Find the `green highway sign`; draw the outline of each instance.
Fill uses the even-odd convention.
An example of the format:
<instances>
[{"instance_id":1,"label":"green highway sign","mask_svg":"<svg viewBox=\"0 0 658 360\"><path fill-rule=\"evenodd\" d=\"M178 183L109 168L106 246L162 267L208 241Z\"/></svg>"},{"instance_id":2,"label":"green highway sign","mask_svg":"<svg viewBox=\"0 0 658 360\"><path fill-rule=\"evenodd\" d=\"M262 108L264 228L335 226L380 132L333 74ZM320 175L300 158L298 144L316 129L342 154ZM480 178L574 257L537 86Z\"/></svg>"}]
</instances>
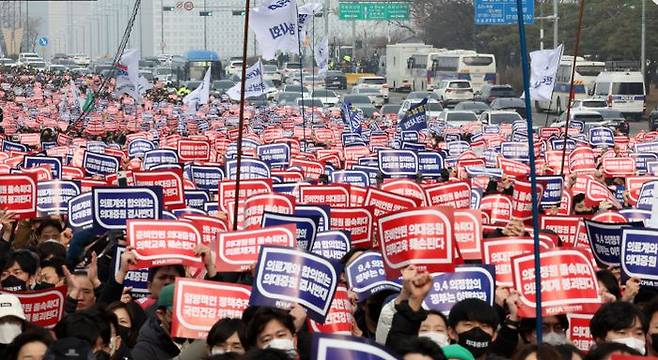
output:
<instances>
[{"instance_id":1,"label":"green highway sign","mask_svg":"<svg viewBox=\"0 0 658 360\"><path fill-rule=\"evenodd\" d=\"M339 2L339 20L408 20L410 7L408 2Z\"/></svg>"}]
</instances>

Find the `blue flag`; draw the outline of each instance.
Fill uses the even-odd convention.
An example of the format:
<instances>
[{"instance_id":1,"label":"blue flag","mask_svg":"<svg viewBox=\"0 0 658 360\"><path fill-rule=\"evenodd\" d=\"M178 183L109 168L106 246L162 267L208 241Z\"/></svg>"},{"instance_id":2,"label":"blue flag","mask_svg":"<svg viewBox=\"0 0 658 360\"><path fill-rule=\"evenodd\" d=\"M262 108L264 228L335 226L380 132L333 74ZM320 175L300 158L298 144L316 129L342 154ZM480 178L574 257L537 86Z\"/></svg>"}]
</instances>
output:
<instances>
[{"instance_id":1,"label":"blue flag","mask_svg":"<svg viewBox=\"0 0 658 360\"><path fill-rule=\"evenodd\" d=\"M428 100L429 99L425 98L417 104L411 106L406 112L403 118L400 122L400 127L401 131L419 131L427 128L426 104Z\"/></svg>"},{"instance_id":2,"label":"blue flag","mask_svg":"<svg viewBox=\"0 0 658 360\"><path fill-rule=\"evenodd\" d=\"M362 128L362 116L356 111L352 111L351 103L345 101L342 106L342 112L343 120L348 124L350 128L352 133L356 133L361 134Z\"/></svg>"}]
</instances>

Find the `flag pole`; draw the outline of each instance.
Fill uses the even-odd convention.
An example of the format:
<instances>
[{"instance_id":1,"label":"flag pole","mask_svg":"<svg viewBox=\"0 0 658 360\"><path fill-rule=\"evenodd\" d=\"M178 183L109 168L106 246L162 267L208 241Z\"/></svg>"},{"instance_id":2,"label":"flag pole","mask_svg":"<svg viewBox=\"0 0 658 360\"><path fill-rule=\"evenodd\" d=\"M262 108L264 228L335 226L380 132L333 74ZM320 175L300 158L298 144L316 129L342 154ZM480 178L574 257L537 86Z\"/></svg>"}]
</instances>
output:
<instances>
[{"instance_id":1,"label":"flag pole","mask_svg":"<svg viewBox=\"0 0 658 360\"><path fill-rule=\"evenodd\" d=\"M533 208L533 217L532 221L533 225L534 256L536 307L536 336L538 344L542 342L542 324L541 301L541 282L540 269L541 267L539 249L540 249L539 234L539 213L538 209L539 205L534 148L534 136L532 124L532 111L527 111L527 120L529 156L531 193ZM517 5L519 38L522 63L524 91L526 95L524 99L525 103L526 109L531 109L531 101L529 87L529 68L524 19L523 4L523 0L516 0Z\"/></svg>"},{"instance_id":2,"label":"flag pole","mask_svg":"<svg viewBox=\"0 0 658 360\"><path fill-rule=\"evenodd\" d=\"M300 69L300 93L302 101L301 104L301 110L303 133L303 138L304 144L303 149L300 144L301 151L305 151L307 146L306 141L306 129L305 112L304 95L303 88L304 90L303 77L303 61L301 41L301 36L299 26L299 11L297 3L295 3L296 15L297 19L296 23L297 29L296 27L297 34L298 46Z\"/></svg>"},{"instance_id":3,"label":"flag pole","mask_svg":"<svg viewBox=\"0 0 658 360\"><path fill-rule=\"evenodd\" d=\"M312 15L312 41L311 45L312 49L311 48L312 62L312 80L311 99L315 98L314 97L313 95L315 87L315 40L316 42L315 35L315 14L316 14L315 10L313 10ZM311 115L312 125L314 122L314 113L313 104L311 108L312 110ZM304 138L305 136L305 127L304 129Z\"/></svg>"},{"instance_id":4,"label":"flag pole","mask_svg":"<svg viewBox=\"0 0 658 360\"><path fill-rule=\"evenodd\" d=\"M560 175L563 176L564 174L564 169L566 154L568 136L568 132L570 120L571 108L571 104L573 100L574 92L574 81L576 66L577 57L579 52L580 40L581 33L583 20L584 8L584 0L580 0L579 9L579 16L577 32L571 72L568 102L567 107L567 112L565 126L564 143L562 156L561 163L561 168Z\"/></svg>"},{"instance_id":5,"label":"flag pole","mask_svg":"<svg viewBox=\"0 0 658 360\"><path fill-rule=\"evenodd\" d=\"M237 149L237 159L235 195L233 222L233 231L237 230L238 214L239 207L241 172L242 148L242 142L244 122L245 90L246 76L248 41L248 34L250 11L250 0L245 0L245 15L244 32L243 45L241 79L240 101L238 130Z\"/></svg>"}]
</instances>

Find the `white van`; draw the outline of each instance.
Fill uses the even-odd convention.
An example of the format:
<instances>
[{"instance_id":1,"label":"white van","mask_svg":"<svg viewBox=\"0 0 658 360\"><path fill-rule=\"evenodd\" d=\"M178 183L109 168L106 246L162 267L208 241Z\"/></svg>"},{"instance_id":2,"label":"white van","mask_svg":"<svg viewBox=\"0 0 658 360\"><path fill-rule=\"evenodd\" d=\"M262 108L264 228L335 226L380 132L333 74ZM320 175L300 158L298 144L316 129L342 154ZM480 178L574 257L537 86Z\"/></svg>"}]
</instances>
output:
<instances>
[{"instance_id":1,"label":"white van","mask_svg":"<svg viewBox=\"0 0 658 360\"><path fill-rule=\"evenodd\" d=\"M593 91L593 97L606 99L609 107L623 113L625 117L640 120L646 108L646 91L643 75L639 72L625 72L601 72L596 78Z\"/></svg>"}]
</instances>

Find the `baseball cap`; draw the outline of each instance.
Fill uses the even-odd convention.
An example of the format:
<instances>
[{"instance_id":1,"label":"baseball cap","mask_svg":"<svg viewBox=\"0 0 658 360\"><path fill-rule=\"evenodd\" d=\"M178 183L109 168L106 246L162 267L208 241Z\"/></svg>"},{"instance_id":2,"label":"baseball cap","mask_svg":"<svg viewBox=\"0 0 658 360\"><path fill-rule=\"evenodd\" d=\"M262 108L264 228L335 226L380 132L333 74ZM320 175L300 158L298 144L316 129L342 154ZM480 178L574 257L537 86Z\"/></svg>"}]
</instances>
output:
<instances>
[{"instance_id":1,"label":"baseball cap","mask_svg":"<svg viewBox=\"0 0 658 360\"><path fill-rule=\"evenodd\" d=\"M56 341L50 347L44 358L46 360L84 360L93 359L90 344L83 340L72 337L67 337Z\"/></svg>"},{"instance_id":2,"label":"baseball cap","mask_svg":"<svg viewBox=\"0 0 658 360\"><path fill-rule=\"evenodd\" d=\"M446 358L450 360L452 359L461 360L475 360L473 355L465 348L457 344L447 345L449 346L442 347L443 352Z\"/></svg>"},{"instance_id":3,"label":"baseball cap","mask_svg":"<svg viewBox=\"0 0 658 360\"><path fill-rule=\"evenodd\" d=\"M174 284L170 284L165 286L161 289L159 297L157 303L157 308L164 307L170 310L173 306L174 288Z\"/></svg>"},{"instance_id":4,"label":"baseball cap","mask_svg":"<svg viewBox=\"0 0 658 360\"><path fill-rule=\"evenodd\" d=\"M22 320L26 320L26 318L21 304L19 299L15 295L9 294L0 294L0 318L8 316L13 316L18 318Z\"/></svg>"}]
</instances>

